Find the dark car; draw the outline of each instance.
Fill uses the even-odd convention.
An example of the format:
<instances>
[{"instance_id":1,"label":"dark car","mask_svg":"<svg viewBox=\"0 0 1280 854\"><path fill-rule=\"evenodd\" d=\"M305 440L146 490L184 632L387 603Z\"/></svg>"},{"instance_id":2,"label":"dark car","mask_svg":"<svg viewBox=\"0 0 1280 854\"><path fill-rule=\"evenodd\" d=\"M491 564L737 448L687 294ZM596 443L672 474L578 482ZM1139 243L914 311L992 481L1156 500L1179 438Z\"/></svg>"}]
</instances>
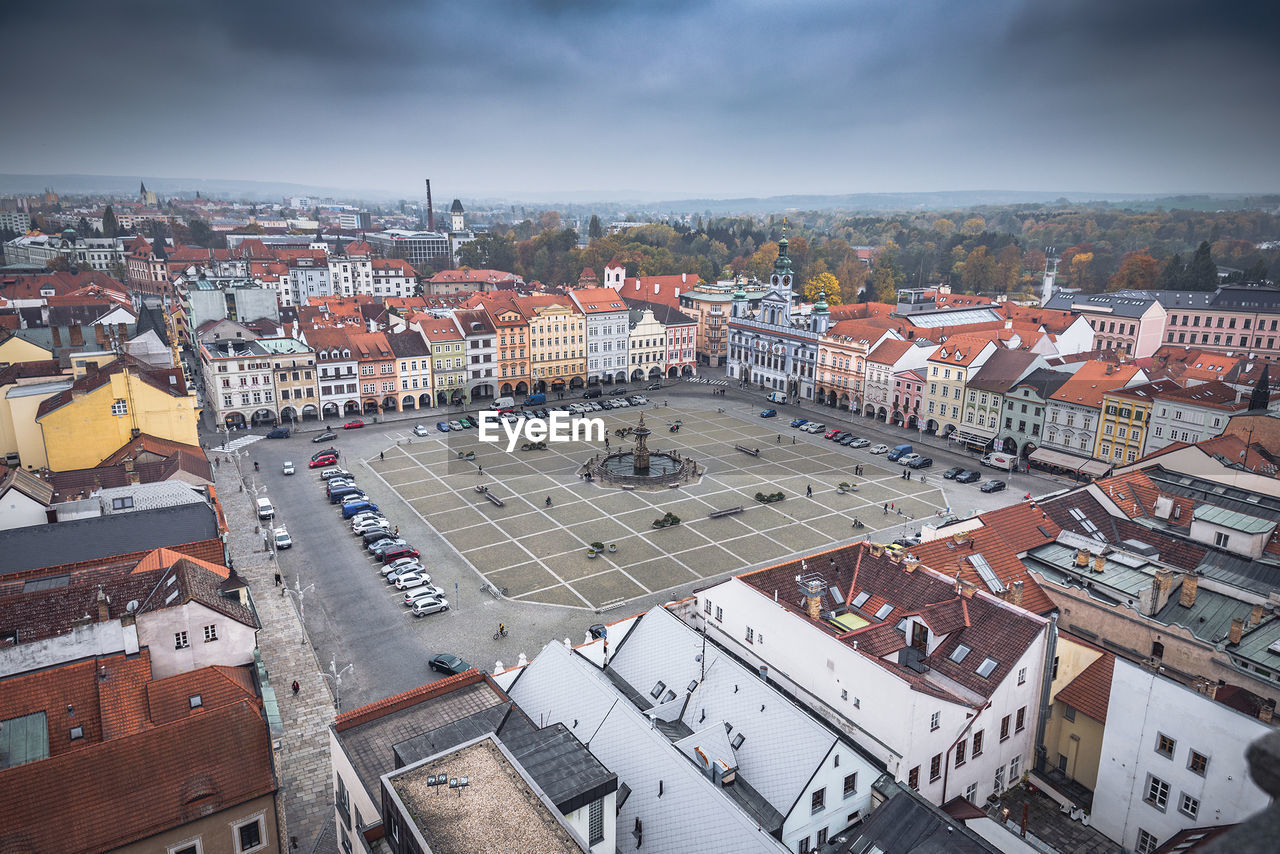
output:
<instances>
[{"instance_id":1,"label":"dark car","mask_svg":"<svg viewBox=\"0 0 1280 854\"><path fill-rule=\"evenodd\" d=\"M776 409L766 409L760 412L760 418L771 418L776 417L778 413Z\"/></svg>"},{"instance_id":2,"label":"dark car","mask_svg":"<svg viewBox=\"0 0 1280 854\"><path fill-rule=\"evenodd\" d=\"M607 638L607 627L603 624L596 624L589 627L588 632L593 639Z\"/></svg>"},{"instance_id":3,"label":"dark car","mask_svg":"<svg viewBox=\"0 0 1280 854\"><path fill-rule=\"evenodd\" d=\"M800 427L807 423L807 419L801 418L796 418L791 421L790 426L794 428Z\"/></svg>"},{"instance_id":4,"label":"dark car","mask_svg":"<svg viewBox=\"0 0 1280 854\"><path fill-rule=\"evenodd\" d=\"M920 457L908 463L908 467L914 469L921 469L931 467L933 464L933 459L926 457Z\"/></svg>"},{"instance_id":5,"label":"dark car","mask_svg":"<svg viewBox=\"0 0 1280 854\"><path fill-rule=\"evenodd\" d=\"M965 471L962 467L953 467L943 472L942 477L949 480L954 479Z\"/></svg>"},{"instance_id":6,"label":"dark car","mask_svg":"<svg viewBox=\"0 0 1280 854\"><path fill-rule=\"evenodd\" d=\"M990 480L980 485L980 491L984 493L992 493L1004 490L1007 485L1004 481L994 480Z\"/></svg>"},{"instance_id":7,"label":"dark car","mask_svg":"<svg viewBox=\"0 0 1280 854\"><path fill-rule=\"evenodd\" d=\"M611 396L624 395L629 393L627 388L617 388L610 391L609 393Z\"/></svg>"},{"instance_id":8,"label":"dark car","mask_svg":"<svg viewBox=\"0 0 1280 854\"><path fill-rule=\"evenodd\" d=\"M392 538L391 526L388 524L377 528L364 532L362 536L362 540L366 546L377 542L385 538Z\"/></svg>"},{"instance_id":9,"label":"dark car","mask_svg":"<svg viewBox=\"0 0 1280 854\"><path fill-rule=\"evenodd\" d=\"M976 470L964 470L954 478L957 483L973 483L981 479L982 473Z\"/></svg>"},{"instance_id":10,"label":"dark car","mask_svg":"<svg viewBox=\"0 0 1280 854\"><path fill-rule=\"evenodd\" d=\"M267 439L279 439L288 438L290 434L289 428L285 427L275 427L265 435Z\"/></svg>"},{"instance_id":11,"label":"dark car","mask_svg":"<svg viewBox=\"0 0 1280 854\"><path fill-rule=\"evenodd\" d=\"M361 419L354 419L343 424L343 429L345 430L356 429L364 427L366 423Z\"/></svg>"},{"instance_id":12,"label":"dark car","mask_svg":"<svg viewBox=\"0 0 1280 854\"><path fill-rule=\"evenodd\" d=\"M382 563L388 563L401 558L411 557L415 558L420 556L419 550L408 545L406 545L384 551L381 555Z\"/></svg>"},{"instance_id":13,"label":"dark car","mask_svg":"<svg viewBox=\"0 0 1280 854\"><path fill-rule=\"evenodd\" d=\"M443 432L450 432L450 427L448 423L444 421L436 422L436 427L438 431Z\"/></svg>"},{"instance_id":14,"label":"dark car","mask_svg":"<svg viewBox=\"0 0 1280 854\"><path fill-rule=\"evenodd\" d=\"M856 441L857 437L850 433L846 433L843 437L839 439L839 444L846 446L848 446L855 441Z\"/></svg>"},{"instance_id":15,"label":"dark car","mask_svg":"<svg viewBox=\"0 0 1280 854\"><path fill-rule=\"evenodd\" d=\"M315 460L325 456L329 456L336 457L340 456L339 451L336 449L331 447L318 451L312 455L311 460Z\"/></svg>"},{"instance_id":16,"label":"dark car","mask_svg":"<svg viewBox=\"0 0 1280 854\"><path fill-rule=\"evenodd\" d=\"M334 432L326 430L312 439L312 443L319 443L336 439L336 435Z\"/></svg>"},{"instance_id":17,"label":"dark car","mask_svg":"<svg viewBox=\"0 0 1280 854\"><path fill-rule=\"evenodd\" d=\"M458 657L450 654L439 654L429 659L429 665L431 670L448 674L459 674L471 669L471 665Z\"/></svg>"},{"instance_id":18,"label":"dark car","mask_svg":"<svg viewBox=\"0 0 1280 854\"><path fill-rule=\"evenodd\" d=\"M592 388L594 389L589 389L581 396L585 399L599 398L602 394L602 390L598 388Z\"/></svg>"},{"instance_id":19,"label":"dark car","mask_svg":"<svg viewBox=\"0 0 1280 854\"><path fill-rule=\"evenodd\" d=\"M660 390L662 386L660 382L654 382L645 386L645 390L653 391Z\"/></svg>"},{"instance_id":20,"label":"dark car","mask_svg":"<svg viewBox=\"0 0 1280 854\"><path fill-rule=\"evenodd\" d=\"M832 437L832 441L839 443L852 438L852 434L847 431L839 431L836 435Z\"/></svg>"}]
</instances>

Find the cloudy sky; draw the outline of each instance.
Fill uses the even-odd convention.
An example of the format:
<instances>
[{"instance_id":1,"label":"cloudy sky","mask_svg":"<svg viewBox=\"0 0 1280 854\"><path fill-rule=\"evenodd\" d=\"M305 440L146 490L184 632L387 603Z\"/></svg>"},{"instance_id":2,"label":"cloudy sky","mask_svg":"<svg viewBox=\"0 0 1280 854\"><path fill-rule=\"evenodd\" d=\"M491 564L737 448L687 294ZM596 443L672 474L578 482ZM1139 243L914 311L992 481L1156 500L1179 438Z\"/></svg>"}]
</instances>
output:
<instances>
[{"instance_id":1,"label":"cloudy sky","mask_svg":"<svg viewBox=\"0 0 1280 854\"><path fill-rule=\"evenodd\" d=\"M537 199L571 192L676 197L989 189L1119 192L1279 191L1280 12L1274 2L1193 2L1189 0L774 0L770 2L531 0L452 2L363 0L169 2L64 0L58 3L3 3L0 16L8 73L0 172L108 174L285 181L416 194L427 175L449 195Z\"/></svg>"}]
</instances>

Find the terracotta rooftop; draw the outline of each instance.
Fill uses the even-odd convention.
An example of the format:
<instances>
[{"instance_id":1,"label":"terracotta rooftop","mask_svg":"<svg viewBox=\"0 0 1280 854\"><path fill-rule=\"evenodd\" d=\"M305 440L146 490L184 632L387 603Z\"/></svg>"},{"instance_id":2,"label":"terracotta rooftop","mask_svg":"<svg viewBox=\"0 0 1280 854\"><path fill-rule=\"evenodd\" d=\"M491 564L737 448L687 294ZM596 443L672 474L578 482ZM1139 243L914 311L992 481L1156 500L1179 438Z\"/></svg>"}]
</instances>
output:
<instances>
[{"instance_id":1,"label":"terracotta rooftop","mask_svg":"<svg viewBox=\"0 0 1280 854\"><path fill-rule=\"evenodd\" d=\"M1131 364L1116 365L1109 362L1093 360L1080 367L1074 375L1064 383L1052 394L1050 399L1066 403L1070 403L1097 408L1100 404L1104 393L1124 387L1140 370L1137 365Z\"/></svg>"},{"instance_id":2,"label":"terracotta rooftop","mask_svg":"<svg viewBox=\"0 0 1280 854\"><path fill-rule=\"evenodd\" d=\"M1028 549L1055 541L1059 527L1029 504L1021 503L1004 509L981 515L984 526L964 532L962 542L956 542L957 537L948 536L912 547L911 552L926 566L946 576L959 577L981 589L991 590L977 568L980 564L970 558L976 555L985 561L1006 592L991 591L994 595L1011 602L1014 582L1023 582L1021 607L1034 613L1047 614L1056 607L1018 557ZM1042 527L1049 537L1040 532Z\"/></svg>"},{"instance_id":3,"label":"terracotta rooftop","mask_svg":"<svg viewBox=\"0 0 1280 854\"><path fill-rule=\"evenodd\" d=\"M1056 694L1055 699L1064 702L1097 722L1105 724L1107 716L1114 666L1114 655L1108 652L1103 652L1100 657L1091 664Z\"/></svg>"}]
</instances>

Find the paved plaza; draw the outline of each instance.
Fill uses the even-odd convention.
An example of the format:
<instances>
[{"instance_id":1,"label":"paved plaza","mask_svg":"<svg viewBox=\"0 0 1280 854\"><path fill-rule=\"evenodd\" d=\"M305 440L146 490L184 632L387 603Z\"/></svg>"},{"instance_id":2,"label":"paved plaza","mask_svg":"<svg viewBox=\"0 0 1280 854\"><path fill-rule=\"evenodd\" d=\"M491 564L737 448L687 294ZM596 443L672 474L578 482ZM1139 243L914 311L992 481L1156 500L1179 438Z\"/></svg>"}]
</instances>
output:
<instances>
[{"instance_id":1,"label":"paved plaza","mask_svg":"<svg viewBox=\"0 0 1280 854\"><path fill-rule=\"evenodd\" d=\"M766 565L891 527L899 530L904 520L932 516L947 503L934 482L905 481L897 464L793 430L784 419L753 420L737 406L735 412L652 406L592 414L605 422L612 450L631 448L631 441L617 439L614 430L635 425L642 410L651 431L650 451L678 451L706 470L698 480L672 488L629 491L585 481L577 475L584 461L606 450L601 443L550 444L546 450L506 451L504 446L481 442L476 430L422 438L403 438L369 463L373 470L487 580L517 601L596 609L724 573ZM656 529L652 522L670 511L682 519L680 526ZM755 494L780 492L787 496L781 503L758 504ZM589 559L586 548L595 541L618 549ZM480 484L505 502L498 508L475 489ZM741 506L743 513L711 519L710 512ZM836 488L841 481L855 484L858 491L839 494ZM759 458L735 449L735 445L760 450ZM867 526L859 533L851 527L855 516ZM669 433L668 424L680 420L679 433ZM865 466L861 477L854 476L855 464ZM474 451L473 463L457 457Z\"/></svg>"}]
</instances>

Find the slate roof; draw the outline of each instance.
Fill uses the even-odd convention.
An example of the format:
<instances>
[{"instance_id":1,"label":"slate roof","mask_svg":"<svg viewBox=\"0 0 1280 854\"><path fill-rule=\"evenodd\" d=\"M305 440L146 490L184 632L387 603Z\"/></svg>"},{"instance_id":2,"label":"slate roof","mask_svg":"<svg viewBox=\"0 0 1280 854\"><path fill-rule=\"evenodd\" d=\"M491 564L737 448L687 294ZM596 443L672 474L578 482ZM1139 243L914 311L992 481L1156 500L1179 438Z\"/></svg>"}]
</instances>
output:
<instances>
[{"instance_id":1,"label":"slate roof","mask_svg":"<svg viewBox=\"0 0 1280 854\"><path fill-rule=\"evenodd\" d=\"M1060 293L1054 294L1043 307L1048 309L1071 312L1086 312L1093 311L1104 312L1110 316L1130 318L1140 317L1154 304L1158 302L1157 297L1141 292L1121 292L1096 294Z\"/></svg>"},{"instance_id":2,"label":"slate roof","mask_svg":"<svg viewBox=\"0 0 1280 854\"><path fill-rule=\"evenodd\" d=\"M1113 654L1105 651L1098 658L1058 692L1054 699L1063 702L1088 716L1099 723L1106 723L1115 659Z\"/></svg>"},{"instance_id":3,"label":"slate roof","mask_svg":"<svg viewBox=\"0 0 1280 854\"><path fill-rule=\"evenodd\" d=\"M874 841L875 850L888 854L998 854L1001 850L965 827L964 823L935 806L907 786L883 778L875 782L875 788L889 797L860 826L844 835L852 841L838 851L863 853Z\"/></svg>"},{"instance_id":4,"label":"slate roof","mask_svg":"<svg viewBox=\"0 0 1280 854\"><path fill-rule=\"evenodd\" d=\"M1227 639L1233 618L1248 619L1252 608L1251 603L1218 592L1203 586L1198 586L1194 603L1190 606L1182 606L1180 592L1176 590L1165 606L1154 615L1154 619L1167 625L1178 625L1187 629L1198 638L1215 644Z\"/></svg>"},{"instance_id":5,"label":"slate roof","mask_svg":"<svg viewBox=\"0 0 1280 854\"><path fill-rule=\"evenodd\" d=\"M386 340L389 344L394 355L399 358L411 358L428 357L432 354L430 347L419 333L410 331L406 331L398 333L385 333Z\"/></svg>"},{"instance_id":6,"label":"slate roof","mask_svg":"<svg viewBox=\"0 0 1280 854\"><path fill-rule=\"evenodd\" d=\"M528 728L504 728L499 734L500 739L524 769L562 813L568 814L618 789L617 775L610 771L560 722L541 729Z\"/></svg>"},{"instance_id":7,"label":"slate roof","mask_svg":"<svg viewBox=\"0 0 1280 854\"><path fill-rule=\"evenodd\" d=\"M687 850L694 839L699 854L741 854L758 851L776 854L786 850L696 768L628 702L624 701L596 668L558 642L551 642L522 670L508 693L532 719L562 723L631 791L617 813L618 849L629 850L635 846L629 835L640 820L645 848L657 851Z\"/></svg>"},{"instance_id":8,"label":"slate roof","mask_svg":"<svg viewBox=\"0 0 1280 854\"><path fill-rule=\"evenodd\" d=\"M104 558L163 547L183 545L217 538L219 534L217 517L212 507L202 503L182 505L132 513L89 518L9 530L0 530L0 553L6 557L0 568L0 577L25 570Z\"/></svg>"},{"instance_id":9,"label":"slate roof","mask_svg":"<svg viewBox=\"0 0 1280 854\"><path fill-rule=\"evenodd\" d=\"M1019 350L1002 349L994 352L973 376L967 382L966 389L999 393L1007 392L1039 357L1035 354Z\"/></svg>"},{"instance_id":10,"label":"slate roof","mask_svg":"<svg viewBox=\"0 0 1280 854\"><path fill-rule=\"evenodd\" d=\"M644 311L652 311L656 321L664 326L696 324L695 320L680 312L678 308L661 303L649 302L640 299L626 298L624 300L630 311L630 324L633 328L639 321Z\"/></svg>"}]
</instances>

